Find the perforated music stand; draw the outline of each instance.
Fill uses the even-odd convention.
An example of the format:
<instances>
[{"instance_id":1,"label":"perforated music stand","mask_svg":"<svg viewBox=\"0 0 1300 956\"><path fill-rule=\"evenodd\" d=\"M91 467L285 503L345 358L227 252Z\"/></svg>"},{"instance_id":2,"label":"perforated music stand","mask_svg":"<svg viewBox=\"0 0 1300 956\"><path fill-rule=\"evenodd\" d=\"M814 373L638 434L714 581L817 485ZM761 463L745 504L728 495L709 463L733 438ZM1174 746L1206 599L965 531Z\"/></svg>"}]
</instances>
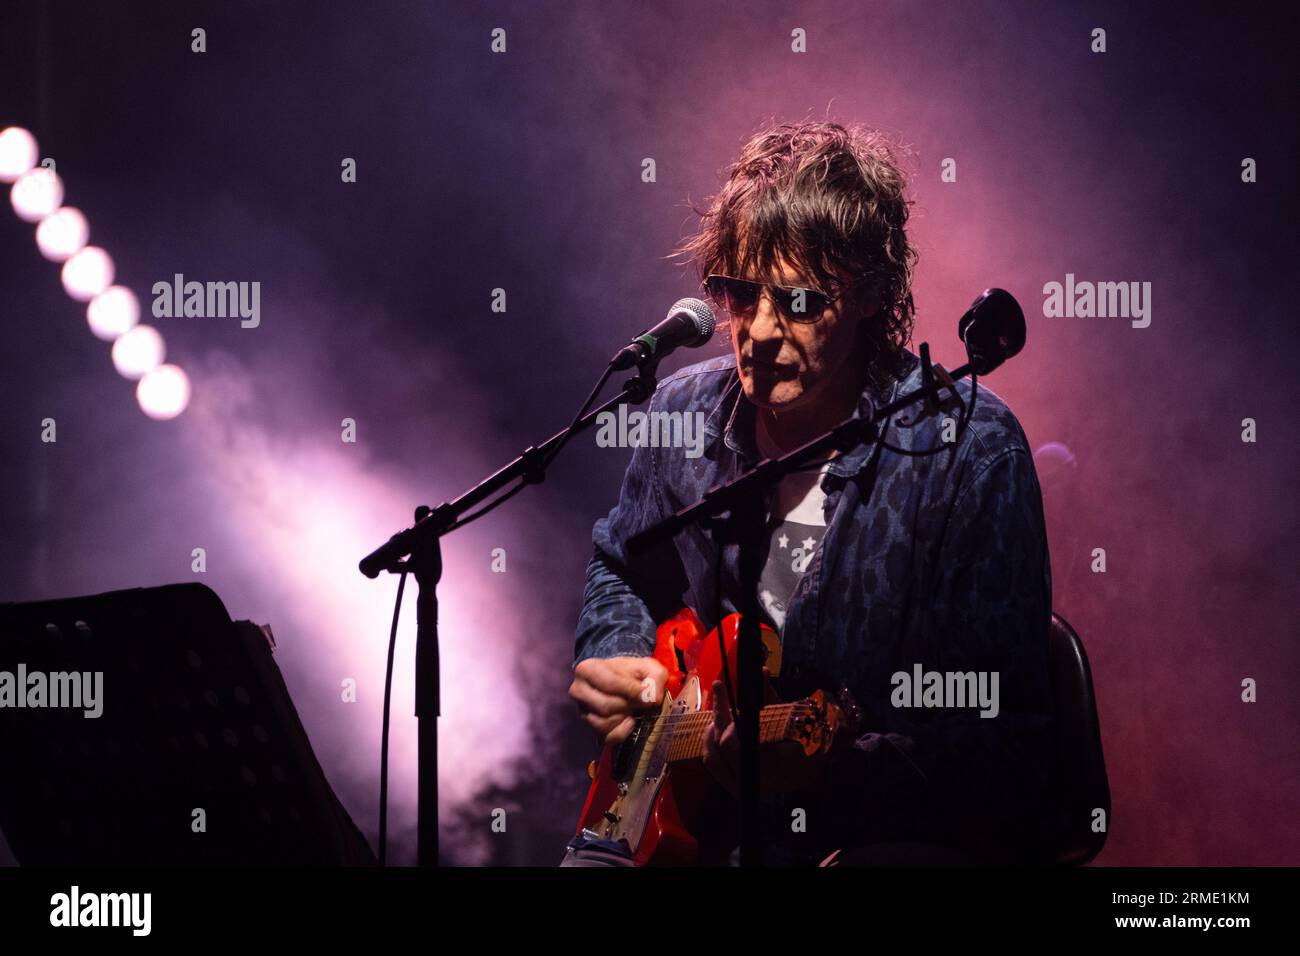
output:
<instances>
[{"instance_id":1,"label":"perforated music stand","mask_svg":"<svg viewBox=\"0 0 1300 956\"><path fill-rule=\"evenodd\" d=\"M29 673L102 672L103 716L90 720L78 709L0 707L0 825L18 862L25 865L375 864L374 854L325 779L275 663L269 633L248 622L232 622L218 595L201 584L181 584L54 601L0 605L0 670L16 675L21 662ZM206 832L192 832L196 808L206 813Z\"/></svg>"}]
</instances>

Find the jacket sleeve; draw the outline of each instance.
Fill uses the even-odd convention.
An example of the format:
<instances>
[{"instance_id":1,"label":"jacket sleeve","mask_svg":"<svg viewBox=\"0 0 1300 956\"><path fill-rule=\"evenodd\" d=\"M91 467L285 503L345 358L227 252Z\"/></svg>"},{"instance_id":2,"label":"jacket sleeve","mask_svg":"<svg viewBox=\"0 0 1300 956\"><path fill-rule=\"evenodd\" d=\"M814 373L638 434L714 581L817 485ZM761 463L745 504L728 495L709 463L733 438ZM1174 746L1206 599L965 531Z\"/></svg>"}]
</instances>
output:
<instances>
[{"instance_id":1,"label":"jacket sleeve","mask_svg":"<svg viewBox=\"0 0 1300 956\"><path fill-rule=\"evenodd\" d=\"M607 517L598 520L593 527L593 555L587 566L583 606L577 624L574 665L587 658L605 658L617 656L650 656L654 650L656 625L680 607L687 580L675 544L667 539L645 553L633 556L627 550L628 538L668 516L662 488L660 449L647 446L636 447L623 479L618 501ZM655 411L663 389L654 394L649 407Z\"/></svg>"},{"instance_id":2,"label":"jacket sleeve","mask_svg":"<svg viewBox=\"0 0 1300 956\"><path fill-rule=\"evenodd\" d=\"M925 671L976 673L990 682L996 673L996 716L981 716L981 707L889 708L885 726L871 727L831 768L832 800L850 831L871 843L873 831L940 838L995 857L1007 852L1018 859L1037 854L1052 823L1047 803L1052 754L1047 638L1051 612L1051 579L1040 491L1028 448L1016 445L974 464L958 488L940 544L931 593L903 624L904 647L924 649L899 661L900 670L910 671L918 662Z\"/></svg>"}]
</instances>

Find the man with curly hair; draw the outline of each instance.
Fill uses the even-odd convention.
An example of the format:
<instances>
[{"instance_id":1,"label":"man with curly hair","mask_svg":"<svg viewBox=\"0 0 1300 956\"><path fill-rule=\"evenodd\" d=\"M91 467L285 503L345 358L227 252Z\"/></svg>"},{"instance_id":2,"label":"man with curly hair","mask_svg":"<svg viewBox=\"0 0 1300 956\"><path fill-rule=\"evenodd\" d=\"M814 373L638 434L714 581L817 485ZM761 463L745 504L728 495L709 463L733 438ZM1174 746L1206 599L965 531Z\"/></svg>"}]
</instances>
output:
<instances>
[{"instance_id":1,"label":"man with curly hair","mask_svg":"<svg viewBox=\"0 0 1300 956\"><path fill-rule=\"evenodd\" d=\"M1054 825L1047 795L1052 770L1046 641L1051 589L1041 497L1026 437L1004 402L981 386L967 425L953 440L949 410L918 406L889 422L880 437L780 481L767 501L760 597L767 623L781 635L781 665L775 688L788 701L814 685L848 688L864 715L860 730L827 753L809 757L795 744L765 746L760 762L765 809L765 859L795 863L943 863L1037 861ZM913 321L912 275L916 254L906 235L905 179L894 148L878 133L826 122L777 125L751 138L703 215L700 230L676 252L692 259L730 334L732 354L684 368L658 385L650 410L706 414L704 455L695 460L658 446L635 449L615 508L595 525L570 695L587 723L606 744L626 740L636 716L661 701L667 672L652 656L656 624L686 603L710 626L742 605L736 549L693 527L646 555L628 553L627 539L755 464L798 448L854 414L863 417L919 384L919 359L907 348ZM722 685L715 684L715 720L706 740L704 763L733 798L738 790L738 742ZM992 707L923 693L912 682L932 673L978 678L994 691ZM732 859L734 802L699 832L701 863ZM565 865L622 862L620 850L583 833L570 844ZM971 402L969 383L961 382L960 399Z\"/></svg>"}]
</instances>

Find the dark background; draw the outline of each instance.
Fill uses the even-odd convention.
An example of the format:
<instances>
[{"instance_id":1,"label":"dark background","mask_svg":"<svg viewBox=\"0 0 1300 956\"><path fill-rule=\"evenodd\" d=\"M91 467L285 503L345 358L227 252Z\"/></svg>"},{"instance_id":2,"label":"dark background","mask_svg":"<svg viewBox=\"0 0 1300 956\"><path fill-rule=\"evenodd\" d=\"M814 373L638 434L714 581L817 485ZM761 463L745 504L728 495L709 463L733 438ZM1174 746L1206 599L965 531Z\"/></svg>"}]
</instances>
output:
<instances>
[{"instance_id":1,"label":"dark background","mask_svg":"<svg viewBox=\"0 0 1300 956\"><path fill-rule=\"evenodd\" d=\"M917 333L949 367L960 363L954 322L982 287L999 284L1019 296L1029 320L1028 348L987 383L1016 410L1035 448L1061 442L1073 464L1040 456L1058 608L1079 630L1092 658L1115 811L1102 864L1279 864L1299 861L1297 731L1295 325L1297 234L1296 14L1291 9L1188 4L850 3L84 3L7 3L0 24L0 124L31 129L118 270L148 310L156 280L260 281L261 327L216 318L153 319L196 389L190 409L169 424L146 419L22 221L0 210L0 535L0 600L31 600L201 578L235 615L275 625L281 667L333 785L372 840L376 829L379 709L392 583L362 580L354 561L408 520L415 504L445 500L567 421L612 350L695 289L694 274L665 259L746 138L768 121L821 117L885 128L909 146L919 264ZM612 505L627 451L573 444L546 482L445 543L443 839L451 863L552 864L578 818L591 744L564 700L591 522ZM1153 322L1042 316L1042 285L1070 272L1083 281L1152 281ZM393 856L413 858L413 761L407 614L395 711ZM492 28L507 29L507 53L489 52ZM790 52L792 28L806 29L809 53ZM1259 681L1259 703L1240 702L1245 677ZM1092 28L1107 29L1107 53L1090 53ZM343 157L357 159L357 183L339 181ZM1242 158L1257 159L1259 182L1241 182ZM340 701L340 681L358 680L358 703ZM207 549L207 574L190 571L192 548ZM958 182L939 181L943 158L957 159ZM58 422L57 444L39 441L44 417ZM207 30L207 53L190 52L192 28ZM340 442L341 420L357 421L357 444ZM1258 422L1258 442L1240 441L1244 417ZM1106 548L1107 573L1088 570L1096 547ZM490 831L492 809L507 810L507 832ZM642 158L656 159L657 182L641 182ZM492 548L506 549L507 572L491 572ZM507 313L489 309L496 287L507 289ZM723 350L721 341L664 369Z\"/></svg>"}]
</instances>

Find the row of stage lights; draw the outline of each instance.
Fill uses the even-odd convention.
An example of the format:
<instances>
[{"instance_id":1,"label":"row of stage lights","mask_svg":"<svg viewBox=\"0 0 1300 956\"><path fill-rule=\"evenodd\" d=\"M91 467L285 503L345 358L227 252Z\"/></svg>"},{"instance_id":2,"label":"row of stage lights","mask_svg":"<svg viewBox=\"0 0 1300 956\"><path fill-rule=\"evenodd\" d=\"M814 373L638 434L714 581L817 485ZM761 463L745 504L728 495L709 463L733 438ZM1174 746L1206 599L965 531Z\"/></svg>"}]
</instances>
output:
<instances>
[{"instance_id":1,"label":"row of stage lights","mask_svg":"<svg viewBox=\"0 0 1300 956\"><path fill-rule=\"evenodd\" d=\"M87 245L90 230L84 215L76 208L63 205L64 186L55 169L37 165L38 145L30 132L17 126L0 130L0 182L13 184L9 198L16 214L25 222L36 223L36 241L41 254L50 261L63 263L61 277L65 292L77 302L87 302L87 320L93 335L112 344L112 362L121 376L136 382L137 401L146 415L156 420L172 419L184 411L192 393L187 374L177 365L164 363L165 343L160 333L152 326L139 324L140 304L132 290L113 283L115 270L111 257L100 247Z\"/></svg>"}]
</instances>

